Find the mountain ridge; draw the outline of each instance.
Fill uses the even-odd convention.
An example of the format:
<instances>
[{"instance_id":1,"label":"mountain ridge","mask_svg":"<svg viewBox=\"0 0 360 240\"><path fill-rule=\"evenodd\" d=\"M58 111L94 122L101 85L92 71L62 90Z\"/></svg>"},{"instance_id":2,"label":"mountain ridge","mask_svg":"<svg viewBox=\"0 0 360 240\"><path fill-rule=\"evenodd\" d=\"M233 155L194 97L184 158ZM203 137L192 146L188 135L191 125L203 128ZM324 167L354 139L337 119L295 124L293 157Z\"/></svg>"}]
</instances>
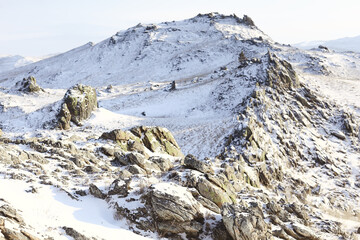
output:
<instances>
[{"instance_id":1,"label":"mountain ridge","mask_svg":"<svg viewBox=\"0 0 360 240\"><path fill-rule=\"evenodd\" d=\"M355 90L360 89L359 78L360 55L353 53L340 53L325 51L305 51L276 43L254 26L253 21L248 17L241 18L210 13L182 21L157 24L138 25L120 32L97 44L87 44L47 60L0 74L0 121L3 135L0 139L0 176L18 192L43 196L52 203L53 199L47 193L50 189L55 197L71 206L83 206L82 213L73 214L65 207L67 222L58 213L48 210L41 219L50 218L46 223L35 223L29 218L30 208L20 201L0 199L0 211L5 215L6 225L0 224L0 232L7 238L7 232L38 234L26 224L21 227L20 215L24 214L25 223L35 224L38 232L44 228L41 237L57 237L76 236L112 239L120 236L100 233L99 222L104 221L112 234L116 225L150 238L181 239L356 239L360 222L359 211L359 173L360 107ZM51 125L65 104L71 104L71 114L80 114L87 109L94 109L89 119L70 123L68 131L61 130ZM28 93L18 87L23 80L35 80L42 92ZM92 106L82 84L90 85L97 94L98 103ZM88 229L90 216L94 218L96 229ZM95 212L107 208L103 218ZM100 208L91 207L94 202L98 204ZM9 214L9 206L16 208ZM74 84L73 91L65 93ZM112 211L115 220L108 216Z\"/></svg>"}]
</instances>

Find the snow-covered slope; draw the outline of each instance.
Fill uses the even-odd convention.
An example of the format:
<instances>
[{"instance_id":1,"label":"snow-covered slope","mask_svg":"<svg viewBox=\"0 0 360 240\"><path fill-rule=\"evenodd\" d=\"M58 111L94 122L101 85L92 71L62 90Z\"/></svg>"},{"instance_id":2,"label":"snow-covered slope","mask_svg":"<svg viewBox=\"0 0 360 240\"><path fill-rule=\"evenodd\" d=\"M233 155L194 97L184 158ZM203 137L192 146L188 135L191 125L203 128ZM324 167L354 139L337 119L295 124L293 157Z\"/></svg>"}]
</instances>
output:
<instances>
[{"instance_id":1,"label":"snow-covered slope","mask_svg":"<svg viewBox=\"0 0 360 240\"><path fill-rule=\"evenodd\" d=\"M316 48L320 45L326 46L330 49L338 51L349 51L360 52L360 34L359 36L351 37L347 37L333 40L323 41L315 41L303 42L293 45L295 46L303 49L307 49Z\"/></svg>"},{"instance_id":2,"label":"snow-covered slope","mask_svg":"<svg viewBox=\"0 0 360 240\"><path fill-rule=\"evenodd\" d=\"M0 215L6 213L7 205L18 210L26 224L21 225L14 214L6 219L8 228L17 231L23 230L39 237L65 238L69 226L83 234L97 239L140 238L126 229L150 238L172 237L178 233L184 238L213 239L235 239L236 229L248 238L273 239L356 239L356 230L360 227L359 206L359 178L360 54L317 50L307 51L275 43L255 26L251 19L212 13L197 16L188 20L136 26L120 32L97 44L90 43L62 54L0 74L0 124L3 134L0 143L0 188L1 192L14 191L7 195L0 195ZM63 103L62 99L68 88L79 83L96 87L98 107L88 119L66 131L53 128L53 123ZM160 130L154 127L151 134L134 126L164 126L172 132L185 158L161 152L159 145L169 146L168 134L158 135ZM22 91L18 82L31 75L35 77L43 91L32 93ZM25 198L29 195L29 202L20 201L17 196ZM31 218L37 211L44 211L43 215Z\"/></svg>"}]
</instances>

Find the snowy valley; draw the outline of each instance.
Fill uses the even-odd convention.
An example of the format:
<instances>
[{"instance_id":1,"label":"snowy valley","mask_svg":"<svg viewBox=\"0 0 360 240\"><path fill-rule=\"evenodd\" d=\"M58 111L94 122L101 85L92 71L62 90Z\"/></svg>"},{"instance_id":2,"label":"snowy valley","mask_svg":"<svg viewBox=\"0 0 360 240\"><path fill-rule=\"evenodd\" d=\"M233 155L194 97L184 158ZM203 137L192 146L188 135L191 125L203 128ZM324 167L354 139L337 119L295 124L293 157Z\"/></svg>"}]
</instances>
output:
<instances>
[{"instance_id":1,"label":"snowy valley","mask_svg":"<svg viewBox=\"0 0 360 240\"><path fill-rule=\"evenodd\" d=\"M0 71L0 239L215 239L360 239L360 52L339 52L323 49L303 50L277 43L255 26L250 17L210 13L199 15L191 19L153 24L141 24L119 32L97 44L89 43L61 54L27 65Z\"/></svg>"}]
</instances>

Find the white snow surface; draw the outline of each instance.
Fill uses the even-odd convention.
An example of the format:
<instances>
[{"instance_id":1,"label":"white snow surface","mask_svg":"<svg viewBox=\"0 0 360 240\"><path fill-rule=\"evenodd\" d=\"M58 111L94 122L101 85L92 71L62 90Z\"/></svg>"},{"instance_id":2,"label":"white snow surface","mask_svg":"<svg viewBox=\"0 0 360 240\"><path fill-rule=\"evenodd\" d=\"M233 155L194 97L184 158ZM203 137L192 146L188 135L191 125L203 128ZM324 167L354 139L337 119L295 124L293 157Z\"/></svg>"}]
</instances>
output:
<instances>
[{"instance_id":1,"label":"white snow surface","mask_svg":"<svg viewBox=\"0 0 360 240\"><path fill-rule=\"evenodd\" d=\"M137 240L150 239L136 234L126 229L126 222L114 220L112 209L108 209L107 203L102 200L90 196L84 197L79 201L72 200L65 192L61 192L56 188L42 185L36 194L26 192L30 187L31 184L25 184L21 181L6 179L1 179L0 184L1 192L6 192L6 196L3 196L5 201L10 202L15 209L21 209L21 214L27 224L41 233L46 233L56 239L69 239L65 234L61 234L57 229L64 226L68 227L75 226L80 233L86 233L99 239L116 240L120 235L122 239L132 239Z\"/></svg>"}]
</instances>

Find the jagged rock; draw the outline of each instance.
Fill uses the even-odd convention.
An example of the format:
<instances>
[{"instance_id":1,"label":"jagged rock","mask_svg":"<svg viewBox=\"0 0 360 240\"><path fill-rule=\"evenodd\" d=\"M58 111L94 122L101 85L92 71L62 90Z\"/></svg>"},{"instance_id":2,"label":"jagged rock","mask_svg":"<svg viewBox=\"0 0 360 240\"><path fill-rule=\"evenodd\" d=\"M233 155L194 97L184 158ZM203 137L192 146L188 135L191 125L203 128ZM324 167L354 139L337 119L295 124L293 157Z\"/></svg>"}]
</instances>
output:
<instances>
[{"instance_id":1,"label":"jagged rock","mask_svg":"<svg viewBox=\"0 0 360 240\"><path fill-rule=\"evenodd\" d=\"M147 173L146 171L137 165L131 165L127 166L127 171L131 173L132 174L137 174L146 175Z\"/></svg>"},{"instance_id":2,"label":"jagged rock","mask_svg":"<svg viewBox=\"0 0 360 240\"><path fill-rule=\"evenodd\" d=\"M20 224L23 224L24 222L23 218L19 215L15 209L10 206L6 204L0 207L0 216L3 216L10 219L15 221Z\"/></svg>"},{"instance_id":3,"label":"jagged rock","mask_svg":"<svg viewBox=\"0 0 360 240\"><path fill-rule=\"evenodd\" d=\"M200 195L196 197L196 200L200 203L206 208L216 213L220 214L221 212L221 210L215 203L208 199L203 197Z\"/></svg>"},{"instance_id":4,"label":"jagged rock","mask_svg":"<svg viewBox=\"0 0 360 240\"><path fill-rule=\"evenodd\" d=\"M249 17L250 16L244 15L242 20L246 25L251 26L255 26L255 25L254 21Z\"/></svg>"},{"instance_id":5,"label":"jagged rock","mask_svg":"<svg viewBox=\"0 0 360 240\"><path fill-rule=\"evenodd\" d=\"M68 236L69 236L76 240L91 240L91 239L85 236L74 229L70 227L65 227L66 226L62 227L62 228Z\"/></svg>"},{"instance_id":6,"label":"jagged rock","mask_svg":"<svg viewBox=\"0 0 360 240\"><path fill-rule=\"evenodd\" d=\"M97 198L104 199L106 198L106 196L96 185L92 184L90 184L89 189L90 194Z\"/></svg>"},{"instance_id":7,"label":"jagged rock","mask_svg":"<svg viewBox=\"0 0 360 240\"><path fill-rule=\"evenodd\" d=\"M91 174L100 172L100 168L99 170L97 167L90 165L88 166L86 166L83 170L84 172L89 173Z\"/></svg>"},{"instance_id":8,"label":"jagged rock","mask_svg":"<svg viewBox=\"0 0 360 240\"><path fill-rule=\"evenodd\" d=\"M305 98L299 94L296 94L295 97L304 107L311 108L311 106Z\"/></svg>"},{"instance_id":9,"label":"jagged rock","mask_svg":"<svg viewBox=\"0 0 360 240\"><path fill-rule=\"evenodd\" d=\"M161 171L166 172L170 170L170 169L174 167L173 163L168 159L156 156L152 156L154 157L150 157L149 160L150 161L154 163L158 166Z\"/></svg>"},{"instance_id":10,"label":"jagged rock","mask_svg":"<svg viewBox=\"0 0 360 240\"><path fill-rule=\"evenodd\" d=\"M296 223L291 223L291 230L290 228L283 225L284 226L282 226L286 233L290 235L292 237L298 240L319 240L320 238L314 233L313 233L307 228L306 227Z\"/></svg>"},{"instance_id":11,"label":"jagged rock","mask_svg":"<svg viewBox=\"0 0 360 240\"><path fill-rule=\"evenodd\" d=\"M176 83L177 82L173 81L171 83L170 91L175 91L176 89Z\"/></svg>"},{"instance_id":12,"label":"jagged rock","mask_svg":"<svg viewBox=\"0 0 360 240\"><path fill-rule=\"evenodd\" d=\"M191 183L191 185L195 187L203 197L208 199L214 203L219 207L220 207L225 203L233 203L233 198L235 201L235 196L231 195L231 198L225 190L206 179L205 177L198 174L191 174L195 172L192 171L189 176L189 180Z\"/></svg>"},{"instance_id":13,"label":"jagged rock","mask_svg":"<svg viewBox=\"0 0 360 240\"><path fill-rule=\"evenodd\" d=\"M119 178L120 179L125 181L126 180L130 178L131 178L132 174L127 170L123 170L121 171L120 171L118 176Z\"/></svg>"},{"instance_id":14,"label":"jagged rock","mask_svg":"<svg viewBox=\"0 0 360 240\"><path fill-rule=\"evenodd\" d=\"M318 48L326 51L329 52L329 50L326 46L320 45L319 44Z\"/></svg>"},{"instance_id":15,"label":"jagged rock","mask_svg":"<svg viewBox=\"0 0 360 240\"><path fill-rule=\"evenodd\" d=\"M134 152L131 152L126 156L130 164L132 164L137 165L143 169L149 174L154 171L160 171L160 169L157 164L154 163L146 159L142 154Z\"/></svg>"},{"instance_id":16,"label":"jagged rock","mask_svg":"<svg viewBox=\"0 0 360 240\"><path fill-rule=\"evenodd\" d=\"M36 82L36 79L32 76L27 77L29 78L23 78L23 80L22 81L17 83L16 85L19 86L19 91L30 93L38 92L41 91L45 91L41 88L40 88Z\"/></svg>"},{"instance_id":17,"label":"jagged rock","mask_svg":"<svg viewBox=\"0 0 360 240\"><path fill-rule=\"evenodd\" d=\"M197 170L203 173L208 173L213 174L214 172L214 171L211 166L211 163L209 162L207 163L203 161L198 160L196 157L190 154L189 154L185 157L184 162L185 166L189 168Z\"/></svg>"},{"instance_id":18,"label":"jagged rock","mask_svg":"<svg viewBox=\"0 0 360 240\"><path fill-rule=\"evenodd\" d=\"M286 89L299 88L300 84L298 77L291 64L288 62L284 60L279 59L275 54L269 51L267 54L268 58L269 66L267 70L267 84L271 87Z\"/></svg>"},{"instance_id":19,"label":"jagged rock","mask_svg":"<svg viewBox=\"0 0 360 240\"><path fill-rule=\"evenodd\" d=\"M115 179L111 185L110 184L110 189L108 193L110 195L117 195L120 197L125 197L127 196L129 192L128 191L130 187L130 180L126 181L119 179Z\"/></svg>"},{"instance_id":20,"label":"jagged rock","mask_svg":"<svg viewBox=\"0 0 360 240\"><path fill-rule=\"evenodd\" d=\"M135 127L130 130L134 135L142 139L142 141L147 148L153 152L160 152L168 154L172 156L183 157L181 150L172 134L166 128L156 127L148 127L142 126L140 127Z\"/></svg>"},{"instance_id":21,"label":"jagged rock","mask_svg":"<svg viewBox=\"0 0 360 240\"><path fill-rule=\"evenodd\" d=\"M82 121L90 117L91 113L97 106L97 102L96 91L94 88L80 84L78 84L68 90L65 95L63 99L63 103L59 112L57 116L57 126L58 128L66 130L70 128L70 121L76 124L76 125L80 125Z\"/></svg>"},{"instance_id":22,"label":"jagged rock","mask_svg":"<svg viewBox=\"0 0 360 240\"><path fill-rule=\"evenodd\" d=\"M0 228L1 232L5 238L7 240L29 240L29 238L22 233L20 232L16 232L7 228Z\"/></svg>"},{"instance_id":23,"label":"jagged rock","mask_svg":"<svg viewBox=\"0 0 360 240\"><path fill-rule=\"evenodd\" d=\"M100 152L107 156L112 157L115 155L115 151L114 148L104 147L100 147L99 150Z\"/></svg>"},{"instance_id":24,"label":"jagged rock","mask_svg":"<svg viewBox=\"0 0 360 240\"><path fill-rule=\"evenodd\" d=\"M286 206L285 207L285 208L288 212L293 213L298 217L306 222L309 220L309 216L308 215L298 204L294 203L290 204Z\"/></svg>"},{"instance_id":25,"label":"jagged rock","mask_svg":"<svg viewBox=\"0 0 360 240\"><path fill-rule=\"evenodd\" d=\"M262 215L258 214L258 212L251 209L241 207L237 205L224 204L222 208L222 215L224 224L227 230L234 240L264 240L273 239L271 234L268 230L268 227L264 220Z\"/></svg>"},{"instance_id":26,"label":"jagged rock","mask_svg":"<svg viewBox=\"0 0 360 240\"><path fill-rule=\"evenodd\" d=\"M123 131L118 129L103 133L100 138L112 140L118 144L119 144L123 151L135 151L140 153L148 157L145 147L152 152L156 152L168 154L172 156L179 157L184 157L178 145L173 136L167 129L159 127L151 127L141 126L139 127L135 127L127 131Z\"/></svg>"},{"instance_id":27,"label":"jagged rock","mask_svg":"<svg viewBox=\"0 0 360 240\"><path fill-rule=\"evenodd\" d=\"M344 112L342 116L343 120L343 127L346 132L351 136L358 136L359 132L359 127L354 118L351 114Z\"/></svg>"},{"instance_id":28,"label":"jagged rock","mask_svg":"<svg viewBox=\"0 0 360 240\"><path fill-rule=\"evenodd\" d=\"M213 240L233 240L233 239L228 232L222 220L213 228L212 234Z\"/></svg>"},{"instance_id":29,"label":"jagged rock","mask_svg":"<svg viewBox=\"0 0 360 240\"><path fill-rule=\"evenodd\" d=\"M185 233L191 236L197 236L202 228L201 220L203 222L203 216L200 211L200 205L186 188L172 183L160 183L158 184L152 185L150 195L150 202L152 210L156 218L158 229L164 234L172 233L170 234Z\"/></svg>"}]
</instances>

